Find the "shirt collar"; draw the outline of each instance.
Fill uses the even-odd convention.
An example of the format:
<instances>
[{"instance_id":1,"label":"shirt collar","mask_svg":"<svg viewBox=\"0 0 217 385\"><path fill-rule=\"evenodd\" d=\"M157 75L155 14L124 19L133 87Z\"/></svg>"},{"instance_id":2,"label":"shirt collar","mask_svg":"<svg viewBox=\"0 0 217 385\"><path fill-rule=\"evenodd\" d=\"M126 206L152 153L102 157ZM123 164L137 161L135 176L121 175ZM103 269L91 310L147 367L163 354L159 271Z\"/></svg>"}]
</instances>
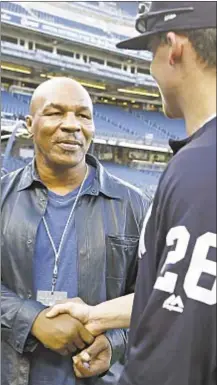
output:
<instances>
[{"instance_id":1,"label":"shirt collar","mask_svg":"<svg viewBox=\"0 0 217 385\"><path fill-rule=\"evenodd\" d=\"M94 156L87 154L86 157L86 162L96 168L96 176L94 180L92 188L89 190L89 194L97 196L101 193L111 198L117 199L121 199L122 195L118 184L113 182L111 176ZM24 168L21 179L18 186L17 191L21 191L30 188L33 183L39 183L45 187L41 181L38 175L35 162L35 157L25 168Z\"/></svg>"},{"instance_id":2,"label":"shirt collar","mask_svg":"<svg viewBox=\"0 0 217 385\"><path fill-rule=\"evenodd\" d=\"M216 120L216 116L212 116L202 127L189 137L185 138L181 140L175 140L171 139L169 140L169 144L172 150L174 155L182 148L186 145L202 135L204 132L213 127L213 121Z\"/></svg>"},{"instance_id":3,"label":"shirt collar","mask_svg":"<svg viewBox=\"0 0 217 385\"><path fill-rule=\"evenodd\" d=\"M26 166L24 167L22 175L20 181L18 185L17 191L21 191L28 188L35 182L41 183L43 185L37 173L35 162L35 158L33 158L31 162Z\"/></svg>"},{"instance_id":4,"label":"shirt collar","mask_svg":"<svg viewBox=\"0 0 217 385\"><path fill-rule=\"evenodd\" d=\"M123 195L122 196L121 191L118 184L113 181L112 177L102 165L93 155L87 154L86 157L86 162L96 168L96 176L94 180L92 189L90 191L91 195L98 195L101 193L106 196L111 198L118 199L122 199Z\"/></svg>"}]
</instances>

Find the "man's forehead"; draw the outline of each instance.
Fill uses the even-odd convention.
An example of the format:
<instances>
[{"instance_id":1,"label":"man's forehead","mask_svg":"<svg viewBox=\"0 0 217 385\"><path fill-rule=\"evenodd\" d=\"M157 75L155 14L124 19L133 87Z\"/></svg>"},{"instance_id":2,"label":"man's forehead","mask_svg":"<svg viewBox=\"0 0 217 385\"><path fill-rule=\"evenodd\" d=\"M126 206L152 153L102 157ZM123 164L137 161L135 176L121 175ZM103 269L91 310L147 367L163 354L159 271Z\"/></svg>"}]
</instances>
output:
<instances>
[{"instance_id":1,"label":"man's forehead","mask_svg":"<svg viewBox=\"0 0 217 385\"><path fill-rule=\"evenodd\" d=\"M78 105L84 107L88 108L91 110L93 109L92 102L90 96L86 90L78 83L65 78L57 79L53 81L48 81L39 86L34 93L32 99L31 104L31 108L32 114L38 110L42 110L46 106L52 104L64 105L70 107Z\"/></svg>"},{"instance_id":2,"label":"man's forehead","mask_svg":"<svg viewBox=\"0 0 217 385\"><path fill-rule=\"evenodd\" d=\"M44 109L48 107L56 107L71 108L69 107L77 108L81 107L91 109L92 111L92 103L90 98L78 98L74 97L68 98L62 99L64 98L59 98L54 96L50 98L49 97L45 99L43 104L42 107Z\"/></svg>"}]
</instances>

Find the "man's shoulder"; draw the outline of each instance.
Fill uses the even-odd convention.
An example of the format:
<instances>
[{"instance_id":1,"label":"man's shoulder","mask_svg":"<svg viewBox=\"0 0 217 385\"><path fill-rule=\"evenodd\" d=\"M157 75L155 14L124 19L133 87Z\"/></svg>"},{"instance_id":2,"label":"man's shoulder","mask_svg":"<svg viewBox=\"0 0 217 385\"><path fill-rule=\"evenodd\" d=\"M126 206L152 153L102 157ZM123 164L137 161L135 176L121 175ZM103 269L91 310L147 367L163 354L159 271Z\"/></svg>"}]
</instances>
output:
<instances>
[{"instance_id":1,"label":"man's shoulder","mask_svg":"<svg viewBox=\"0 0 217 385\"><path fill-rule=\"evenodd\" d=\"M189 138L189 142L184 145L178 153L174 157L171 162L172 167L170 168L173 170L175 166L177 168L188 164L190 171L199 169L199 165L203 163L204 165L216 167L216 162L213 162L213 157L216 156L216 125L215 120L212 120L206 130L206 126L202 127L199 131L194 134L192 138L193 139Z\"/></svg>"},{"instance_id":2,"label":"man's shoulder","mask_svg":"<svg viewBox=\"0 0 217 385\"><path fill-rule=\"evenodd\" d=\"M1 177L1 199L3 202L4 198L4 197L8 196L8 194L18 187L24 171L25 167L24 168L20 168L14 171L7 173Z\"/></svg>"},{"instance_id":3,"label":"man's shoulder","mask_svg":"<svg viewBox=\"0 0 217 385\"><path fill-rule=\"evenodd\" d=\"M20 177L21 177L22 173L24 169L24 167L20 168L14 171L8 172L1 176L1 185L6 185L6 184L11 182L11 181L15 180Z\"/></svg>"},{"instance_id":4,"label":"man's shoulder","mask_svg":"<svg viewBox=\"0 0 217 385\"><path fill-rule=\"evenodd\" d=\"M159 206L167 207L173 205L174 209L178 205L184 207L187 205L194 205L199 204L200 201L206 202L214 198L216 191L216 143L204 142L201 139L190 143L184 147L172 158L160 179L156 195L156 202L158 202ZM164 205L165 201L167 201L168 205Z\"/></svg>"},{"instance_id":5,"label":"man's shoulder","mask_svg":"<svg viewBox=\"0 0 217 385\"><path fill-rule=\"evenodd\" d=\"M127 199L144 201L151 202L151 196L143 191L139 188L116 176L109 171L108 170L103 163L93 156L88 154L87 158L90 164L97 168L99 172L99 182L104 188L105 194L116 197L117 195L120 199L129 200Z\"/></svg>"},{"instance_id":6,"label":"man's shoulder","mask_svg":"<svg viewBox=\"0 0 217 385\"><path fill-rule=\"evenodd\" d=\"M183 179L188 183L192 184L197 179L203 182L203 178L209 178L209 175L216 173L216 141L212 141L209 136L204 134L204 135L196 139L189 143L185 146L173 157L169 163L167 168L164 174L164 179L169 178L167 179L174 178L183 182Z\"/></svg>"},{"instance_id":7,"label":"man's shoulder","mask_svg":"<svg viewBox=\"0 0 217 385\"><path fill-rule=\"evenodd\" d=\"M118 189L118 190L123 197L124 198L129 197L129 196L136 199L148 200L149 202L151 199L151 198L147 193L143 191L139 188L126 181L122 179L117 177L109 172L107 172L108 175L110 179L110 183L113 184L116 189Z\"/></svg>"}]
</instances>

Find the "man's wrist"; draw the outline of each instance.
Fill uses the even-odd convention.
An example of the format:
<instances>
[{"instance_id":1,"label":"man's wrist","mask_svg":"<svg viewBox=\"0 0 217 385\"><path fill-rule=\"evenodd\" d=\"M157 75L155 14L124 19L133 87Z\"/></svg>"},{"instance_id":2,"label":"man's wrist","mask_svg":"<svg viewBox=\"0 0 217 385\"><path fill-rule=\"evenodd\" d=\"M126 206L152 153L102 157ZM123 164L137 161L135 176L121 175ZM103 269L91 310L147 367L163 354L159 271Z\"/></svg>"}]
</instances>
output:
<instances>
[{"instance_id":1,"label":"man's wrist","mask_svg":"<svg viewBox=\"0 0 217 385\"><path fill-rule=\"evenodd\" d=\"M95 305L97 306L90 306L89 309L88 316L87 329L96 336L102 334L107 330L106 327L107 322L101 311L100 305Z\"/></svg>"},{"instance_id":2,"label":"man's wrist","mask_svg":"<svg viewBox=\"0 0 217 385\"><path fill-rule=\"evenodd\" d=\"M41 312L39 312L34 321L32 325L31 332L32 336L36 337L37 339L38 333L38 324L40 321L41 317L43 317L45 312L49 311L48 310L47 308L43 309L42 308Z\"/></svg>"},{"instance_id":3,"label":"man's wrist","mask_svg":"<svg viewBox=\"0 0 217 385\"><path fill-rule=\"evenodd\" d=\"M103 334L103 338L104 336L108 342L108 348L110 349L111 355L110 362L110 366L108 370L104 372L100 375L99 374L99 378L106 376L109 371L111 366L112 366L112 362L113 350L112 345L110 340L106 334Z\"/></svg>"},{"instance_id":4,"label":"man's wrist","mask_svg":"<svg viewBox=\"0 0 217 385\"><path fill-rule=\"evenodd\" d=\"M44 308L44 305L40 304L40 303L33 300L27 300L23 301L23 304L17 313L14 322L12 332L9 337L8 342L18 353L23 354L27 340L30 341L32 335L31 330L35 320Z\"/></svg>"},{"instance_id":5,"label":"man's wrist","mask_svg":"<svg viewBox=\"0 0 217 385\"><path fill-rule=\"evenodd\" d=\"M116 323L118 324L117 328L119 328L119 315L116 314L116 312L112 313L111 311L107 309L106 303L102 303L100 304L90 308L88 318L88 323L91 324L95 324L97 329L100 332L97 334L102 334L108 330L115 329Z\"/></svg>"}]
</instances>

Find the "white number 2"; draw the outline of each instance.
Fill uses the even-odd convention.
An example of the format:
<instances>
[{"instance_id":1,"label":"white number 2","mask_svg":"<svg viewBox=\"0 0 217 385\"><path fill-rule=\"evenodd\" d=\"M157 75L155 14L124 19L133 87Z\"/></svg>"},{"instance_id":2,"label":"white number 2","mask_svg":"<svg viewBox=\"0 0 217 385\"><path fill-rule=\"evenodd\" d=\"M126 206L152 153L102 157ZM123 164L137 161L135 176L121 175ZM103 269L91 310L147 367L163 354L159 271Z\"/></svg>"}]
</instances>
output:
<instances>
[{"instance_id":1,"label":"white number 2","mask_svg":"<svg viewBox=\"0 0 217 385\"><path fill-rule=\"evenodd\" d=\"M216 248L216 234L208 232L198 237L192 254L192 256L189 267L184 280L184 289L188 298L196 300L209 305L214 305L216 302L216 278L211 289L207 289L198 285L202 272L216 277L216 262L207 259L207 257L210 247ZM161 276L156 281L154 288L166 292L173 293L175 289L178 278L178 274L164 270L168 269L168 265L175 264L184 259L189 245L190 235L185 226L179 226L171 229L170 230L167 235L166 242L167 246L172 246L176 240L176 246L175 250L168 253L166 260L161 270Z\"/></svg>"}]
</instances>

